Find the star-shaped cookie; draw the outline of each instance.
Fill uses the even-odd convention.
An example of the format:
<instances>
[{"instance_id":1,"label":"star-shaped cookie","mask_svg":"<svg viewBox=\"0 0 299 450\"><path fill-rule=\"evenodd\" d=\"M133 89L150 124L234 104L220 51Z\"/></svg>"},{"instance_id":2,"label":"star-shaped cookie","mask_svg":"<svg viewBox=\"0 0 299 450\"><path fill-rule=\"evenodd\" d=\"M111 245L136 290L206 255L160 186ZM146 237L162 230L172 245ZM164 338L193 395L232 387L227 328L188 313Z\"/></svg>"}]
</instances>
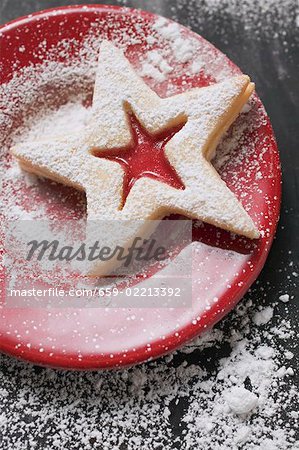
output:
<instances>
[{"instance_id":1,"label":"star-shaped cookie","mask_svg":"<svg viewBox=\"0 0 299 450\"><path fill-rule=\"evenodd\" d=\"M106 40L101 46L93 99L91 119L82 136L60 136L44 141L20 143L11 150L24 169L31 172L86 191L88 219L135 221L135 225L124 233L117 244L126 246L143 227L142 222L161 218L170 213L180 213L190 218L195 218L252 239L259 237L259 232L250 217L210 163L219 140L235 119L253 91L254 86L246 75L237 76L204 88L195 88L181 94L161 99L138 75L120 50ZM164 144L162 152L170 167L181 182L181 187L146 172L135 178L124 200L124 180L127 175L125 165L116 159L135 146L131 117L153 139L176 130Z\"/></svg>"}]
</instances>

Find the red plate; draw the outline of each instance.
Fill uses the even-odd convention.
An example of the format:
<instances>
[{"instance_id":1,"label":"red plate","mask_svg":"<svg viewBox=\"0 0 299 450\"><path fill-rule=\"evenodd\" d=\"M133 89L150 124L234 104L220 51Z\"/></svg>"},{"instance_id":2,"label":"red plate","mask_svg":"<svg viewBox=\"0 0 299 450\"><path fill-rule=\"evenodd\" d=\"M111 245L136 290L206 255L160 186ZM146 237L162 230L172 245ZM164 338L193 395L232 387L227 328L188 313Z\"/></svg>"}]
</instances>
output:
<instances>
[{"instance_id":1,"label":"red plate","mask_svg":"<svg viewBox=\"0 0 299 450\"><path fill-rule=\"evenodd\" d=\"M193 239L196 243L193 253L193 292L192 307L183 309L67 309L10 309L4 305L0 312L1 351L44 365L77 369L111 368L133 364L159 356L178 347L213 325L232 309L245 293L261 271L273 239L279 214L281 192L280 187L281 181L279 157L271 125L259 98L255 96L251 102L251 108L241 115L218 149L217 166L223 178L241 201L262 232L261 240L254 242L234 236L210 226L195 226ZM152 26L157 23L158 17L150 13L126 8L93 5L89 6L66 7L42 12L12 22L0 28L1 46L1 84L7 83L25 67L32 65L37 75L42 69L42 62L47 58L52 60L54 73L56 63L68 64L79 58L78 53L88 41L88 54L96 44L95 35L119 42L123 45L130 60L137 66L150 48L158 45L161 51L169 50L167 58L174 68L164 80L145 79L162 97L180 92L193 86L203 86L241 72L238 68L207 41L182 26L158 29L154 33ZM53 186L48 183L45 189L52 198L52 209L63 216L76 211L76 195L62 186ZM20 120L18 109L22 107L21 85L16 82L19 99L12 111L7 113L12 119L0 123L1 134L8 140L12 132L18 128ZM56 84L62 104L71 92ZM60 195L67 195L70 206L61 210ZM2 155L2 165L10 165L10 156ZM27 209L43 201L42 197L31 201ZM40 108L36 98L32 99L31 107ZM188 42L193 43L189 47L193 57L188 56ZM181 34L182 41L174 42L178 37L177 33ZM160 36L155 41L151 38L152 34Z\"/></svg>"}]
</instances>

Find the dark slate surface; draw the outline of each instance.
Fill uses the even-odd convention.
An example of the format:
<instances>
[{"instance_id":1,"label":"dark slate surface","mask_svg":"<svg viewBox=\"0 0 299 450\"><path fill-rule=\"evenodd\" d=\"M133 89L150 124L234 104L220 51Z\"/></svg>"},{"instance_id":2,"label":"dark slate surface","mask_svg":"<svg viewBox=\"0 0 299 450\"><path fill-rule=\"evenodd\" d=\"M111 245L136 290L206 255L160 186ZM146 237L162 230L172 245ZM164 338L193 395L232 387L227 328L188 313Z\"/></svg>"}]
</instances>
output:
<instances>
[{"instance_id":1,"label":"dark slate surface","mask_svg":"<svg viewBox=\"0 0 299 450\"><path fill-rule=\"evenodd\" d=\"M174 19L200 33L228 55L239 66L254 79L259 94L270 116L276 135L281 154L283 174L283 201L281 219L274 244L264 269L260 275L258 283L249 295L253 302L260 302L264 305L271 304L274 298L285 292L298 297L298 285L292 275L288 264L293 263L294 270L298 270L299 258L299 166L298 131L299 127L298 52L298 29L295 24L295 12L296 0L283 2L279 0L269 3L277 7L277 12L264 11L257 6L257 10L248 6L251 2L222 1L223 9L212 7L218 2L195 0L159 0L151 1L127 1L124 5L147 9ZM8 357L3 357L1 370L11 379L9 392L11 408L28 376L26 385L33 390L42 388L43 378L36 384L37 377L44 369L34 368L30 369L22 363L16 363ZM81 1L49 0L0 0L0 24L37 10L63 5L85 3ZM188 356L189 361L201 365L206 369L212 371L221 357L228 354L227 346L222 346L217 354L207 351ZM171 405L173 429L173 437L180 436L181 430L179 425L184 402L180 401ZM80 374L76 379L76 386L88 393L92 374ZM289 304L289 314L293 327L298 326L298 307L294 301ZM37 449L43 449L43 432L37 440ZM29 436L24 436L24 448L31 448ZM61 386L68 382L65 374L61 373ZM2 448L7 449L7 436L2 437ZM230 316L225 320L225 328L230 327ZM30 411L23 414L25 420L30 420ZM50 379L48 375L44 380L43 390ZM177 363L187 356L177 355ZM298 366L298 353L292 367ZM277 309L284 315L284 309L280 304ZM267 295L261 300L262 291L267 291ZM44 433L53 433L49 427ZM125 3L105 1L107 3ZM86 3L97 3L90 0ZM74 382L74 374L70 377ZM261 0L260 5L266 3Z\"/></svg>"}]
</instances>

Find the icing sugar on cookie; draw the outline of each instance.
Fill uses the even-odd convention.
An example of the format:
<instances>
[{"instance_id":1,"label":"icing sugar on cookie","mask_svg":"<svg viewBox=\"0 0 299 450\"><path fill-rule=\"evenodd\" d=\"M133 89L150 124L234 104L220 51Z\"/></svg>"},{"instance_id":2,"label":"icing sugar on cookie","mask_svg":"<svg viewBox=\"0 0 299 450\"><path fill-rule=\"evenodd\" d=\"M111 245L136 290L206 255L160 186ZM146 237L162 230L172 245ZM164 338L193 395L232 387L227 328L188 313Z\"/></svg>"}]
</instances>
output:
<instances>
[{"instance_id":1,"label":"icing sugar on cookie","mask_svg":"<svg viewBox=\"0 0 299 450\"><path fill-rule=\"evenodd\" d=\"M170 213L180 213L189 218L198 219L226 230L254 239L259 237L259 232L246 211L218 174L210 162L220 139L245 105L254 88L248 76L243 75L234 77L207 87L193 89L168 98L160 98L137 74L120 49L106 41L101 45L90 120L80 135L53 136L51 140L21 143L12 148L12 152L25 170L86 191L88 219L123 220L134 221L123 235L117 237L119 245L128 246L134 237L140 233L145 233L145 223L153 219L158 220ZM149 166L132 177L132 151L136 160L140 147L141 166L145 158ZM164 163L164 170L157 171L157 157ZM160 142L159 153L157 147L156 142ZM146 147L142 144L147 136Z\"/></svg>"}]
</instances>

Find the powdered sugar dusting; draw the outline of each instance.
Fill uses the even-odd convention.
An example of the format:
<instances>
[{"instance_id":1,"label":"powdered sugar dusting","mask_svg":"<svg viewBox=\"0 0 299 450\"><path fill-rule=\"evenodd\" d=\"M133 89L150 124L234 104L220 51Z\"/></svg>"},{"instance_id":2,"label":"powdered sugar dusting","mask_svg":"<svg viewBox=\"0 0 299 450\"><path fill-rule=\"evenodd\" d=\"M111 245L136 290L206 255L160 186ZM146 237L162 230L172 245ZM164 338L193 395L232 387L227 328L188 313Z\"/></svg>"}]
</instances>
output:
<instances>
[{"instance_id":1,"label":"powdered sugar dusting","mask_svg":"<svg viewBox=\"0 0 299 450\"><path fill-rule=\"evenodd\" d=\"M295 434L298 427L298 390L292 381L297 368L294 357L295 328L288 316L288 303L284 300L293 301L298 271L295 264L289 267L287 261L281 270L286 270L290 285L284 284L278 304L271 300L271 290L259 290L258 284L231 316L218 327L192 342L180 351L161 360L118 372L84 373L64 372L36 368L1 355L0 396L4 412L0 417L3 448L18 450L37 447L46 450L103 448L108 449L212 449L292 450L298 447ZM11 125L16 95L22 104L29 105L41 87L38 81L47 82L52 79L60 86L59 95L50 94L48 98L53 110L40 104L14 138L15 142L40 135L44 132L58 133L66 127L77 130L89 118L89 111L81 105L90 96L94 78L97 51L100 41L97 37L86 42L81 54L88 55L89 64L82 58L79 65L75 62L66 67L55 62L45 62L41 68L41 79L33 67L24 72L26 76L16 76L6 88L4 123L6 127ZM179 92L193 85L187 72L198 74L207 84L234 74L222 56L217 58L206 68L210 50L201 52L201 44L194 44L192 58L181 64L168 52L178 37L176 27L169 28L166 20L163 24L170 36L163 38L159 29L145 36L128 38L127 34L116 31L115 42L126 50L130 41L138 44L145 39L149 53L162 44L159 54L163 59L159 62L155 54L145 60L160 72L165 80L153 78L149 68L147 81L164 96ZM69 190L61 192L61 187L23 174L9 158L3 172L5 187L4 207L17 218L27 213L30 218L50 217L56 203L64 214L84 215L84 198L79 194ZM250 197L252 188L262 193L260 182L266 162L267 142L247 167L246 162L255 150L256 142L246 140L247 131L254 133L267 123L262 107L252 100L250 110L245 110L219 147L214 163L224 178L229 171L229 160L247 168L241 180L236 177L232 181L237 190ZM256 170L256 181L244 192L244 182L250 170ZM196 11L199 2L178 0L178 5ZM42 324L31 318L28 322L28 330L32 333ZM77 334L83 333L76 313L71 316ZM13 326L8 332L18 340L20 330ZM66 87L70 94L66 102L59 97ZM245 7L253 11L252 2L242 2L241 14ZM213 1L214 7L221 11L225 1ZM96 347L101 337L96 333L90 345ZM252 305L251 298L257 297L257 291L260 299L259 306ZM56 321L51 310L46 317L47 322ZM183 76L183 86L176 85L175 81L179 75ZM175 429L179 422L183 436L178 436ZM40 342L40 353L44 355L46 345ZM136 64L142 70L145 55ZM31 204L23 204L24 191ZM263 235L267 240L270 230L263 229ZM290 350L282 355L282 344ZM202 271L208 262L208 258L203 260ZM246 394L246 402L240 397L240 393ZM32 346L29 333L28 350ZM196 21L205 15L196 14ZM58 349L53 348L48 358ZM138 322L131 312L132 321ZM70 88L75 79L75 89ZM204 76L204 69L211 74ZM78 350L78 359L83 358ZM250 28L250 15L247 22Z\"/></svg>"},{"instance_id":2,"label":"powdered sugar dusting","mask_svg":"<svg viewBox=\"0 0 299 450\"><path fill-rule=\"evenodd\" d=\"M48 55L40 65L25 67L15 74L7 84L1 86L1 117L0 126L4 133L0 135L5 144L2 148L4 154L12 143L38 139L38 136L55 135L65 131L71 132L75 140L86 122L90 121L89 110L84 105L90 104L99 49L108 32L106 21L92 23L90 33L80 45L74 40L63 40L54 48L47 49L47 42L43 40L36 50L37 55L42 59L43 51ZM158 19L149 24L143 22L138 14L133 18L129 15L123 29L116 27L111 37L117 45L125 50L136 69L140 71L145 57L162 73L162 68L166 66L167 78L163 83L147 80L148 84L162 97L172 94L178 94L195 86L212 84L217 80L226 79L239 72L223 56L203 41L192 36L187 37L187 32L166 19ZM246 204L249 209L254 207L253 195L262 195L261 183L265 178L264 172L267 162L269 142L260 142L259 130L267 125L267 117L259 101L255 96L251 101L250 108L243 111L220 145L214 163L221 175ZM2 166L3 176L4 207L7 218L55 218L64 217L75 218L85 216L85 200L82 194L55 184L32 178L28 183L28 177L17 171L15 162L7 155L7 162ZM188 62L174 63L175 53L173 43L178 39L183 39L192 46L193 57ZM204 61L203 66L207 72L190 79L189 67L200 57ZM258 221L269 214L268 209L271 205L271 199L263 205L265 210L256 209L252 216ZM236 252L234 256L235 260L230 276L238 276L237 266L243 258ZM263 228L263 224L261 231L268 246L271 227ZM140 54L132 51L132 44L144 45L145 51ZM255 267L249 260L245 270L252 271ZM236 167L244 166L245 172L240 176ZM256 182L251 182L250 175L256 171ZM201 253L202 243L196 250L199 260ZM229 290L229 280L222 280ZM272 183L273 171L267 175ZM69 55L69 48L75 49L74 54ZM242 242L242 246L248 249L248 242ZM115 121L111 120L108 125L113 128ZM132 33L132 19L136 28ZM216 247L220 237L217 232ZM257 175L263 172L263 180ZM57 63L57 59L66 61ZM198 319L194 318L195 325ZM209 288L213 285L211 280ZM254 246L249 251L258 247Z\"/></svg>"},{"instance_id":3,"label":"powdered sugar dusting","mask_svg":"<svg viewBox=\"0 0 299 450\"><path fill-rule=\"evenodd\" d=\"M294 362L291 355L283 356L280 351L281 342L292 349L294 333L287 318L282 326L277 321L257 326L251 321L257 312L248 297L239 306L230 319L225 321L217 328L194 341L180 351L161 360L118 372L86 373L63 372L46 369L36 369L26 364L1 356L0 394L3 407L7 412L0 417L4 439L1 443L8 449L21 450L27 441L31 447L39 442L42 433L43 439L42 450L57 450L70 445L74 450L84 448L88 450L105 443L103 448L127 448L133 450L143 448L162 448L169 450L174 448L199 449L212 448L219 449L236 449L242 446L249 449L278 449L285 450L298 448L296 441L296 430L298 423L298 391L292 382ZM287 312L274 304L269 303L266 296L263 308L272 307L278 313ZM179 419L182 429L182 437L175 435L173 426ZM288 330L285 337L278 337L275 329ZM15 401L11 405L8 393L15 389ZM228 355L220 360L217 355L220 349ZM31 421L23 413L24 404L30 413ZM177 418L176 408L179 403L182 414ZM284 389L286 377L290 388ZM54 433L44 433L50 426Z\"/></svg>"},{"instance_id":4,"label":"powdered sugar dusting","mask_svg":"<svg viewBox=\"0 0 299 450\"><path fill-rule=\"evenodd\" d=\"M92 34L80 46L75 42L62 42L54 49L48 50L49 57L40 66L24 68L1 88L3 93L1 109L2 117L1 125L7 135L5 152L13 139L15 143L39 140L40 136L45 137L69 133L75 141L81 134L85 124L90 122L90 109L86 107L90 103L94 81L97 56L103 37ZM173 64L173 50L170 44L177 39L184 39L193 46L194 58L206 56L209 60L209 66L206 70L213 73L213 78L206 78L205 74L199 79L195 78L197 84L203 85L210 84L224 76L223 68L227 69L228 78L237 72L221 55L200 40L185 36L186 30L182 31L177 25L164 19L156 19L148 30L148 25L143 24L144 28L138 28L138 34L133 36L116 28L114 38L118 45L128 52L137 69L145 58L161 70L167 63L167 83L148 83L163 97L171 94L177 94L194 86L194 79L188 79L188 66L193 62ZM265 113L257 98L253 97L248 108L244 109L232 128L224 138L218 149L214 164L249 208L253 207L252 193L261 193L259 173L263 173L264 181L264 158L267 154L267 142L261 146L258 131L268 122ZM6 215L9 219L22 218L58 218L62 217L77 218L85 215L85 198L81 193L35 178L29 178L16 168L16 163L8 156L7 164L3 168L3 183ZM130 44L143 41L146 50L139 59L138 54L130 53ZM238 266L243 259L235 252L230 276L238 276ZM14 123L16 115L23 112L21 126L17 127L15 134L11 133L10 125ZM203 243L195 249L198 263L197 274L202 270L200 258L205 247ZM71 45L78 48L74 56L68 59L68 50ZM240 177L234 165L245 167L247 172ZM257 172L256 183L246 183L252 172ZM55 54L67 59L67 64L55 62ZM258 210L254 214L257 220L269 212ZM271 229L261 229L263 236L267 239ZM115 116L108 125L115 133ZM245 270L253 270L254 266L249 260ZM40 52L46 45L43 41L36 51ZM205 288L212 290L213 284L212 279ZM180 74L182 85L174 82ZM103 35L106 31L106 24L101 23ZM220 259L225 257L225 252L218 251ZM222 281L230 288L229 279ZM259 153L252 159L259 144ZM38 95L46 89L46 96ZM219 69L220 56L224 59ZM104 79L101 88L107 88ZM165 110L159 119L163 121ZM209 300L205 307L211 308ZM141 19L137 16L137 25ZM163 36L165 27L167 36ZM46 150L45 157L50 158ZM176 106L182 107L181 101ZM213 104L208 106L213 111ZM248 247L246 242L241 246ZM194 324L199 320L195 317ZM22 108L16 107L20 103ZM271 171L269 178L273 176Z\"/></svg>"},{"instance_id":5,"label":"powdered sugar dusting","mask_svg":"<svg viewBox=\"0 0 299 450\"><path fill-rule=\"evenodd\" d=\"M249 97L253 89L248 77L242 76L229 78L221 83L162 99L142 81L119 49L106 41L100 46L100 55L95 84L91 116L88 126L80 133L65 134L59 139L52 137L18 145L13 147L13 154L18 158L22 165L35 173L47 176L57 181L61 179L67 184L86 191L88 218L93 219L101 218L125 220L136 220L158 219L172 212L177 212L254 239L259 237L258 229L232 193L216 174L208 162L222 133L230 124ZM130 143L131 137L125 112L123 108L124 104L133 110L148 131L155 134L174 124L185 122L183 128L166 144L165 153L170 163L182 179L185 189L174 189L166 184L152 178L140 177L133 185L122 209L121 207L123 178L124 174L119 164L102 158L110 148L125 147ZM126 242L139 232L128 230L128 234L120 238L119 246ZM92 149L96 149L98 158L93 155Z\"/></svg>"}]
</instances>

